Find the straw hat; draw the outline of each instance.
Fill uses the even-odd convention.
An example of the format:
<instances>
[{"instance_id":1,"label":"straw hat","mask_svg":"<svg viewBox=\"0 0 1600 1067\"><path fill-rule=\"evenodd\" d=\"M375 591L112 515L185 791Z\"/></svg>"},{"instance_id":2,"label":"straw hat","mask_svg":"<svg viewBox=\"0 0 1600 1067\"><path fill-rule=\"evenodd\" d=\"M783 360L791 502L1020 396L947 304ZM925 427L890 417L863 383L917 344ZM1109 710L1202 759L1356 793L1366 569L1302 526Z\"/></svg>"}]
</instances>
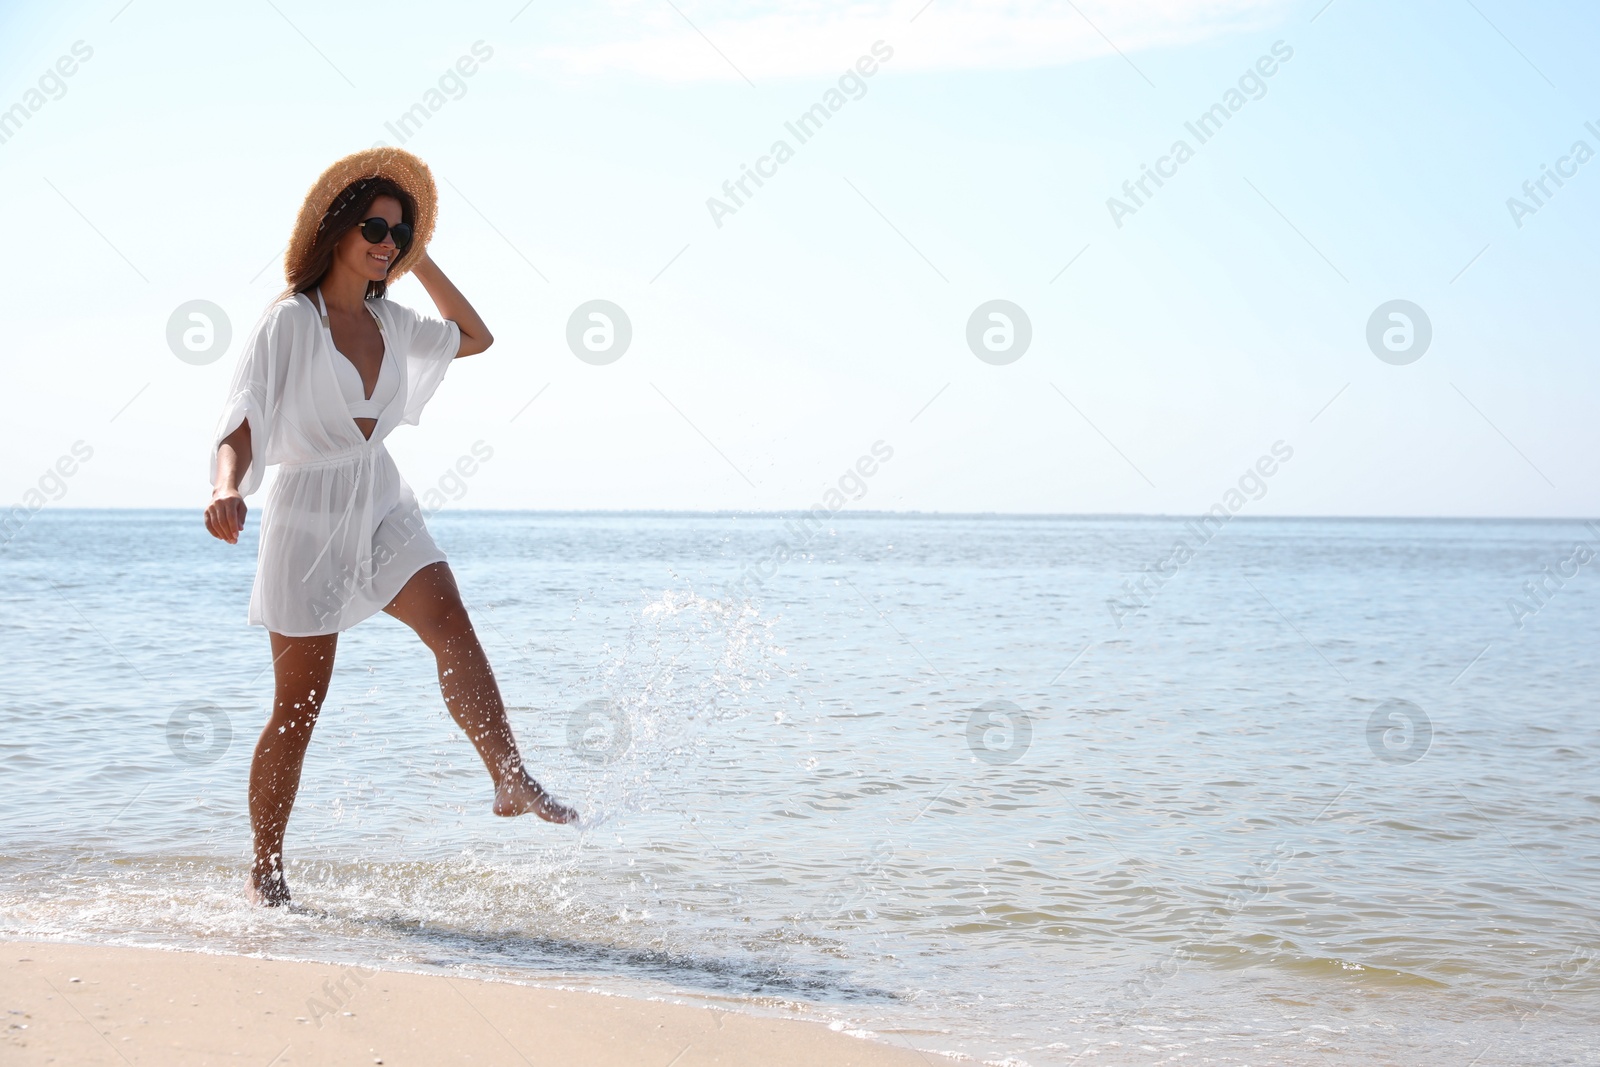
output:
<instances>
[{"instance_id":1,"label":"straw hat","mask_svg":"<svg viewBox=\"0 0 1600 1067\"><path fill-rule=\"evenodd\" d=\"M356 152L337 161L324 171L309 190L298 214L285 257L285 274L292 284L298 268L307 261L324 217L340 193L352 184L364 178L387 178L408 193L415 203L412 240L390 268L385 282L392 284L413 267L422 254L431 238L436 219L437 190L428 166L413 153L394 147L380 147Z\"/></svg>"}]
</instances>

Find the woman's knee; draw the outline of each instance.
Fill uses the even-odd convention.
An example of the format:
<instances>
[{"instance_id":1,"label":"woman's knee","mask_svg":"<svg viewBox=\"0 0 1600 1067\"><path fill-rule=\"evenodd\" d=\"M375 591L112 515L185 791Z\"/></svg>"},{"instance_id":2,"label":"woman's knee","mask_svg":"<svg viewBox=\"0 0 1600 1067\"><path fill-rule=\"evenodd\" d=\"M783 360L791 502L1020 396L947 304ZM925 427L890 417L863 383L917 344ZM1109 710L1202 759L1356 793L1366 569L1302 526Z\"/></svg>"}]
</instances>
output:
<instances>
[{"instance_id":1,"label":"woman's knee","mask_svg":"<svg viewBox=\"0 0 1600 1067\"><path fill-rule=\"evenodd\" d=\"M280 688L276 694L267 725L267 730L275 730L282 734L301 731L309 732L319 718L326 694L323 689L313 687L308 689L296 687L286 691Z\"/></svg>"},{"instance_id":2,"label":"woman's knee","mask_svg":"<svg viewBox=\"0 0 1600 1067\"><path fill-rule=\"evenodd\" d=\"M416 631L427 647L438 654L459 648L462 642L473 638L473 630L468 612L458 597L443 597L441 602L428 610L415 626Z\"/></svg>"},{"instance_id":3,"label":"woman's knee","mask_svg":"<svg viewBox=\"0 0 1600 1067\"><path fill-rule=\"evenodd\" d=\"M278 679L268 725L269 730L275 728L282 732L298 729L308 729L315 724L327 695L328 677L324 675L308 677L302 675Z\"/></svg>"},{"instance_id":4,"label":"woman's knee","mask_svg":"<svg viewBox=\"0 0 1600 1067\"><path fill-rule=\"evenodd\" d=\"M297 716L314 718L319 714L326 697L326 690L315 684L307 686L278 687L275 692L272 713L274 718L293 718Z\"/></svg>"},{"instance_id":5,"label":"woman's knee","mask_svg":"<svg viewBox=\"0 0 1600 1067\"><path fill-rule=\"evenodd\" d=\"M319 685L285 687L280 685L276 690L268 722L268 729L276 728L281 732L302 728L309 730L317 722L326 696L325 682Z\"/></svg>"}]
</instances>

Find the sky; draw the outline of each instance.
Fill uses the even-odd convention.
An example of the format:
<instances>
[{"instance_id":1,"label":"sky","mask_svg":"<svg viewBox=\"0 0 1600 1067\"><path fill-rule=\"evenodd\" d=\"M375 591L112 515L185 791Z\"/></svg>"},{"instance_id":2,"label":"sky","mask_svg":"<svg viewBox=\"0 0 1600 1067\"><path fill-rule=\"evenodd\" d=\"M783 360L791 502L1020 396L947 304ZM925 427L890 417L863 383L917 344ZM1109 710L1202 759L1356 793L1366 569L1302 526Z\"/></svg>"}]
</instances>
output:
<instances>
[{"instance_id":1,"label":"sky","mask_svg":"<svg viewBox=\"0 0 1600 1067\"><path fill-rule=\"evenodd\" d=\"M847 479L848 508L892 511L1195 514L1247 482L1242 515L1560 516L1600 513L1595 237L1600 203L1600 73L1593 64L1600 10L1578 3L1171 0L759 4L716 0L349 5L273 0L228 4L113 0L107 3L0 3L0 182L10 254L0 259L8 388L0 392L0 508L46 484L50 507L205 507L209 445L243 339L283 286L281 254L305 190L334 158L382 142L416 151L439 179L439 224L430 252L492 327L495 346L452 367L418 427L400 427L387 444L418 495L443 481L461 508L756 510L809 508L873 455L873 476ZM597 299L625 313L632 339L603 360L569 346L569 319ZM232 333L227 349L179 358L168 325L193 300L219 307ZM476 446L493 451L461 488L448 472ZM390 297L433 313L420 284L403 279ZM828 118L802 140L789 127L819 103Z\"/></svg>"}]
</instances>

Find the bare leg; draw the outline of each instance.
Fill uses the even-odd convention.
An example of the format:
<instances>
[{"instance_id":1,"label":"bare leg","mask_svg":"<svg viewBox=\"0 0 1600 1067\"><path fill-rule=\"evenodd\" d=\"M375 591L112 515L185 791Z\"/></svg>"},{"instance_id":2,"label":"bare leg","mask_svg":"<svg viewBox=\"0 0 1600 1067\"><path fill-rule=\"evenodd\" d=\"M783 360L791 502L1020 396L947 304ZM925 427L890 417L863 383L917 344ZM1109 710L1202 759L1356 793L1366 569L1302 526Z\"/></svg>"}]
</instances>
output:
<instances>
[{"instance_id":1,"label":"bare leg","mask_svg":"<svg viewBox=\"0 0 1600 1067\"><path fill-rule=\"evenodd\" d=\"M331 678L338 634L297 638L270 633L275 674L275 697L272 713L256 745L249 781L249 805L252 825L254 857L251 871L249 896L255 903L273 906L288 904L290 896L283 874L283 838L298 789L304 756Z\"/></svg>"},{"instance_id":2,"label":"bare leg","mask_svg":"<svg viewBox=\"0 0 1600 1067\"><path fill-rule=\"evenodd\" d=\"M436 656L441 692L450 713L475 746L496 787L493 810L496 815L509 816L533 813L550 822L565 823L577 820L577 811L554 800L528 773L523 764L491 666L479 642L448 565L442 561L420 569L384 610L412 628Z\"/></svg>"}]
</instances>

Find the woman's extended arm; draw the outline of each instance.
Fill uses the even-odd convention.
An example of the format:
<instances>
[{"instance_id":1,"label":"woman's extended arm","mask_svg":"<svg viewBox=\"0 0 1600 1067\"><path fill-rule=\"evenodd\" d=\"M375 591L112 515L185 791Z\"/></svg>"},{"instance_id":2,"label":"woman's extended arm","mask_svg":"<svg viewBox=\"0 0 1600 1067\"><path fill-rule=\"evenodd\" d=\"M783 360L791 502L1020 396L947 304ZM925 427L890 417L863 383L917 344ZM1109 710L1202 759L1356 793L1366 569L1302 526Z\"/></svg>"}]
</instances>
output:
<instances>
[{"instance_id":1,"label":"woman's extended arm","mask_svg":"<svg viewBox=\"0 0 1600 1067\"><path fill-rule=\"evenodd\" d=\"M222 441L219 447L217 483L214 488L212 500L204 513L206 528L213 536L231 543L236 543L245 523L247 509L238 487L240 480L249 468L253 457L251 433L248 419Z\"/></svg>"},{"instance_id":2,"label":"woman's extended arm","mask_svg":"<svg viewBox=\"0 0 1600 1067\"><path fill-rule=\"evenodd\" d=\"M461 332L460 346L455 359L485 351L493 342L493 335L473 307L426 252L412 271L430 296L443 318L456 322Z\"/></svg>"}]
</instances>

